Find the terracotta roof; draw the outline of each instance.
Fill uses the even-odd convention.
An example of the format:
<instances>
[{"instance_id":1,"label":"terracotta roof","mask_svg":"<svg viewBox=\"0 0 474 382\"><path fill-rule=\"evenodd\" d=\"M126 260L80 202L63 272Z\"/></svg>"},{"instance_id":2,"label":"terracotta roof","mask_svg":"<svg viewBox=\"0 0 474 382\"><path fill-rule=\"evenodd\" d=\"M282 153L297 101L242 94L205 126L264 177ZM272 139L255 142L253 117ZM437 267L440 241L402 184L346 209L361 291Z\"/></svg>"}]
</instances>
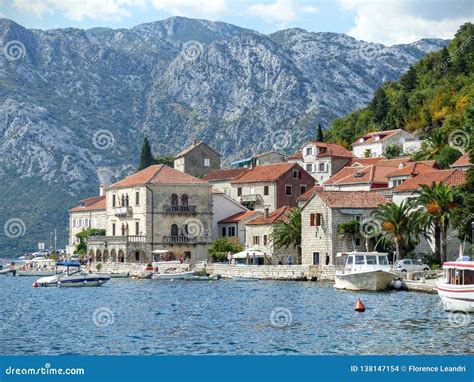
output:
<instances>
[{"instance_id":1,"label":"terracotta roof","mask_svg":"<svg viewBox=\"0 0 474 382\"><path fill-rule=\"evenodd\" d=\"M105 210L106 208L106 203L105 196L96 196L90 198L84 199L80 201L79 205L76 206L70 209L69 212L93 211L96 210Z\"/></svg>"},{"instance_id":2,"label":"terracotta roof","mask_svg":"<svg viewBox=\"0 0 474 382\"><path fill-rule=\"evenodd\" d=\"M162 164L160 165L154 165L127 177L124 179L110 186L109 189L112 188L133 187L148 184L167 184L171 185L176 184L200 184L205 185L209 183Z\"/></svg>"},{"instance_id":3,"label":"terracotta roof","mask_svg":"<svg viewBox=\"0 0 474 382\"><path fill-rule=\"evenodd\" d=\"M451 167L467 167L474 166L474 164L470 162L470 160L469 153L465 153L467 154L462 155L459 159L452 164Z\"/></svg>"},{"instance_id":4,"label":"terracotta roof","mask_svg":"<svg viewBox=\"0 0 474 382\"><path fill-rule=\"evenodd\" d=\"M248 168L230 168L228 169L223 169L213 170L206 174L202 179L206 181L229 180L234 179L238 177L249 170Z\"/></svg>"},{"instance_id":5,"label":"terracotta roof","mask_svg":"<svg viewBox=\"0 0 474 382\"><path fill-rule=\"evenodd\" d=\"M316 155L319 157L325 157L332 156L339 157L352 158L353 156L352 152L348 150L342 146L338 144L321 142L315 141L310 141L304 146L311 144L315 146L322 151Z\"/></svg>"},{"instance_id":6,"label":"terracotta roof","mask_svg":"<svg viewBox=\"0 0 474 382\"><path fill-rule=\"evenodd\" d=\"M272 182L276 181L289 171L296 167L300 166L296 163L277 163L279 164L260 165L254 167L239 177L235 179L230 183L234 184L251 183L260 182ZM301 172L304 170L300 168Z\"/></svg>"},{"instance_id":7,"label":"terracotta roof","mask_svg":"<svg viewBox=\"0 0 474 382\"><path fill-rule=\"evenodd\" d=\"M360 158L358 158L354 157L351 160L347 165L347 166L352 167L352 166L360 164L362 166L370 165L375 163L381 160L385 160L385 158L383 157Z\"/></svg>"},{"instance_id":8,"label":"terracotta roof","mask_svg":"<svg viewBox=\"0 0 474 382\"><path fill-rule=\"evenodd\" d=\"M393 136L399 132L404 131L400 129L395 129L393 130L381 131L368 133L354 141L352 145L363 144L378 142L381 142ZM379 140L375 140L376 136L379 136L380 138ZM364 142L360 142L360 139L364 139Z\"/></svg>"},{"instance_id":9,"label":"terracotta roof","mask_svg":"<svg viewBox=\"0 0 474 382\"><path fill-rule=\"evenodd\" d=\"M267 225L276 223L278 221L286 221L289 214L290 214L297 208L293 207L283 206L270 213L266 219L264 215L258 217L245 223L247 225Z\"/></svg>"},{"instance_id":10,"label":"terracotta roof","mask_svg":"<svg viewBox=\"0 0 474 382\"><path fill-rule=\"evenodd\" d=\"M318 195L321 199L328 207L333 208L362 209L369 209L376 208L380 205L389 202L383 195L375 191L316 191L314 195Z\"/></svg>"},{"instance_id":11,"label":"terracotta roof","mask_svg":"<svg viewBox=\"0 0 474 382\"><path fill-rule=\"evenodd\" d=\"M298 152L300 153L295 153L291 155L290 154L287 158L287 160L295 160L302 159L303 155L302 156L302 152Z\"/></svg>"},{"instance_id":12,"label":"terracotta roof","mask_svg":"<svg viewBox=\"0 0 474 382\"><path fill-rule=\"evenodd\" d=\"M205 143L203 141L199 141L192 144L188 147L184 149L175 156L174 159L180 158L193 150L199 146L203 144L213 151L217 154L217 155L222 156Z\"/></svg>"},{"instance_id":13,"label":"terracotta roof","mask_svg":"<svg viewBox=\"0 0 474 382\"><path fill-rule=\"evenodd\" d=\"M218 223L222 223L226 224L231 223L237 223L256 214L260 214L258 213L260 212L248 210L250 211L243 211L228 217L218 222Z\"/></svg>"},{"instance_id":14,"label":"terracotta roof","mask_svg":"<svg viewBox=\"0 0 474 382\"><path fill-rule=\"evenodd\" d=\"M408 179L398 186L393 189L394 192L401 191L401 192L408 191L415 191L419 189L421 185L430 185L434 182L435 183L444 183L453 186L458 186L464 183L465 179L465 172L461 170L457 169L449 169L447 170L437 170L421 174L413 178Z\"/></svg>"},{"instance_id":15,"label":"terracotta roof","mask_svg":"<svg viewBox=\"0 0 474 382\"><path fill-rule=\"evenodd\" d=\"M316 191L322 191L324 187L320 186L314 186L311 188L299 197L297 199L298 202L303 202L309 200L313 196Z\"/></svg>"},{"instance_id":16,"label":"terracotta roof","mask_svg":"<svg viewBox=\"0 0 474 382\"><path fill-rule=\"evenodd\" d=\"M416 162L410 163L405 166L391 172L387 176L387 177L410 176L410 175L414 176L418 175L422 173L429 172L433 171L436 165L435 161L431 161L433 166L420 162Z\"/></svg>"}]
</instances>

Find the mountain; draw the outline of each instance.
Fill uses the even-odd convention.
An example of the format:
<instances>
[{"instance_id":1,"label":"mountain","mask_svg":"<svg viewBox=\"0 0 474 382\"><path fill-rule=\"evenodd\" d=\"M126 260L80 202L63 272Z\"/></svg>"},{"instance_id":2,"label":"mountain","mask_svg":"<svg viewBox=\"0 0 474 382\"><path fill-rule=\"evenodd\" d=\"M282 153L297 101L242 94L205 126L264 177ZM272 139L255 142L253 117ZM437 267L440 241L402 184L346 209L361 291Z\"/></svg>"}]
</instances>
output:
<instances>
[{"instance_id":1,"label":"mountain","mask_svg":"<svg viewBox=\"0 0 474 382\"><path fill-rule=\"evenodd\" d=\"M161 155L172 154L183 148L194 138L203 139L231 160L273 147L289 152L314 135L318 121L327 127L330 121L368 103L375 89L385 81L394 81L414 63L427 54L446 45L448 41L429 39L406 45L386 46L359 41L342 34L309 32L299 29L290 29L267 35L224 23L175 17L166 20L140 25L130 29L97 28L85 30L71 28L48 30L27 29L9 20L0 19L0 41L4 51L0 58L0 178L2 194L0 208L0 255L12 255L34 248L38 241L48 242L52 228L58 227L61 247L66 243L67 210L80 199L96 194L99 182L109 183L133 171L136 166L143 136L148 136L154 152Z\"/></svg>"}]
</instances>

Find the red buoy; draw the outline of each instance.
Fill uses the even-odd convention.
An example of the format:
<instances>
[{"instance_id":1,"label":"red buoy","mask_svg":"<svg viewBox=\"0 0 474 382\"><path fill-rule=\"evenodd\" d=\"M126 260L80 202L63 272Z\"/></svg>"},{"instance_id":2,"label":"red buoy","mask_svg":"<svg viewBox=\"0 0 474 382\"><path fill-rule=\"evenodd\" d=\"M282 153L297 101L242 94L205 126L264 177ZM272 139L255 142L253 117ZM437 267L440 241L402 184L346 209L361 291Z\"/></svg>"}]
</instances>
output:
<instances>
[{"instance_id":1,"label":"red buoy","mask_svg":"<svg viewBox=\"0 0 474 382\"><path fill-rule=\"evenodd\" d=\"M362 299L358 298L355 309L355 311L360 312L364 312L365 310L365 306L361 300Z\"/></svg>"},{"instance_id":2,"label":"red buoy","mask_svg":"<svg viewBox=\"0 0 474 382\"><path fill-rule=\"evenodd\" d=\"M39 286L36 280L33 284L33 288L38 288Z\"/></svg>"}]
</instances>

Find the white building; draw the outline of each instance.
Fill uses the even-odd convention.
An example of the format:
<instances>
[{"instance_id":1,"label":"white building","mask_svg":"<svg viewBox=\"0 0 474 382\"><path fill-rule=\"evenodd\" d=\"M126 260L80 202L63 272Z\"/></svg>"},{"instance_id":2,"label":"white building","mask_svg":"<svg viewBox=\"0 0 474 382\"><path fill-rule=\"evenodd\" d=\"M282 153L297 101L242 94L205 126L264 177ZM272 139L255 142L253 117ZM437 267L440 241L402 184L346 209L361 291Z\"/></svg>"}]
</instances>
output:
<instances>
[{"instance_id":1,"label":"white building","mask_svg":"<svg viewBox=\"0 0 474 382\"><path fill-rule=\"evenodd\" d=\"M369 133L356 140L352 145L353 149L352 152L355 157L363 158L366 157L379 157L384 156L385 149L389 146L394 145L399 146L402 153L404 150L405 142L409 141L411 142L416 141L416 138L403 130L399 129L391 130Z\"/></svg>"}]
</instances>

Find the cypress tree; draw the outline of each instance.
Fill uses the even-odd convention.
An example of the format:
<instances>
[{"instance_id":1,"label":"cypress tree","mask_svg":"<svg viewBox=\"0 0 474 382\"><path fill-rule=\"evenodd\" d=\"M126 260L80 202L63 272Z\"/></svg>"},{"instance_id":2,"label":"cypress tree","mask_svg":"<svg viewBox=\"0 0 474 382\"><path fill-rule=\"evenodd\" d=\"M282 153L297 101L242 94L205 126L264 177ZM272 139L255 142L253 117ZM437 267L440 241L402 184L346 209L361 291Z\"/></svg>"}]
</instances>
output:
<instances>
[{"instance_id":1,"label":"cypress tree","mask_svg":"<svg viewBox=\"0 0 474 382\"><path fill-rule=\"evenodd\" d=\"M148 140L145 136L143 143L141 151L140 160L139 167L138 165L137 171L140 171L154 164L155 164L155 162L153 156L151 152L151 148Z\"/></svg>"},{"instance_id":2,"label":"cypress tree","mask_svg":"<svg viewBox=\"0 0 474 382\"><path fill-rule=\"evenodd\" d=\"M323 130L322 129L321 123L318 123L317 136L317 141L320 142L324 142Z\"/></svg>"}]
</instances>

